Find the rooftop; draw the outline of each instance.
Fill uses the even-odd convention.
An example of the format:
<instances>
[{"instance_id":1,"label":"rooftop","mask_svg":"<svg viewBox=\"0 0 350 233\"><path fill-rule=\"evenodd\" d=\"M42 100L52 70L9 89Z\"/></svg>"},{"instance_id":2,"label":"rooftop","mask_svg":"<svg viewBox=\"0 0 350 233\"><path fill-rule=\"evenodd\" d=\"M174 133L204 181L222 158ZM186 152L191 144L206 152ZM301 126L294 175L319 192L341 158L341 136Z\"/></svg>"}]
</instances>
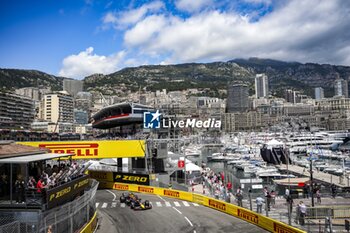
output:
<instances>
[{"instance_id":1,"label":"rooftop","mask_svg":"<svg viewBox=\"0 0 350 233\"><path fill-rule=\"evenodd\" d=\"M0 158L4 158L20 156L32 154L37 154L46 153L49 151L48 149L35 147L17 144L13 141L0 141Z\"/></svg>"}]
</instances>

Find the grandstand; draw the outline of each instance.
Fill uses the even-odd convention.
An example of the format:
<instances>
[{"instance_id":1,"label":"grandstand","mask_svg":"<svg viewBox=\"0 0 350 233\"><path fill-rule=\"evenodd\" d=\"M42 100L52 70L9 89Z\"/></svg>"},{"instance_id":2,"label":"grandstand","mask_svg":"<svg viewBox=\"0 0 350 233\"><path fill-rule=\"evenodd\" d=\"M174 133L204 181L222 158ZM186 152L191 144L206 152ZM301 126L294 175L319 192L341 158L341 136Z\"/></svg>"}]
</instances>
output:
<instances>
[{"instance_id":1,"label":"grandstand","mask_svg":"<svg viewBox=\"0 0 350 233\"><path fill-rule=\"evenodd\" d=\"M81 166L71 162L71 158L72 154L47 153L45 149L15 144L13 141L0 141L0 209L36 209L47 210L73 200L84 193L84 190L89 184L88 176L84 174L89 164ZM67 189L71 190L62 196L57 195L61 191ZM68 160L60 160L63 158L68 158Z\"/></svg>"}]
</instances>

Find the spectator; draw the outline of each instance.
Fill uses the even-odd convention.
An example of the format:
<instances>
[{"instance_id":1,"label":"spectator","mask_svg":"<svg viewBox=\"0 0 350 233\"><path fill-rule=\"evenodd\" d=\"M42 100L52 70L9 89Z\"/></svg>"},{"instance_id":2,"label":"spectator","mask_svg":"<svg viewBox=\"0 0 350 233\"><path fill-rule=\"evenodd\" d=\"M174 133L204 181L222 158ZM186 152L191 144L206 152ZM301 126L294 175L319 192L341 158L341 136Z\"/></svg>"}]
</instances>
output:
<instances>
[{"instance_id":1,"label":"spectator","mask_svg":"<svg viewBox=\"0 0 350 233\"><path fill-rule=\"evenodd\" d=\"M228 192L226 196L226 202L229 203L230 203L231 197L231 193Z\"/></svg>"},{"instance_id":2,"label":"spectator","mask_svg":"<svg viewBox=\"0 0 350 233\"><path fill-rule=\"evenodd\" d=\"M220 193L219 189L217 188L215 191L214 195L216 199L219 199Z\"/></svg>"},{"instance_id":3,"label":"spectator","mask_svg":"<svg viewBox=\"0 0 350 233\"><path fill-rule=\"evenodd\" d=\"M267 206L267 210L270 211L271 201L271 196L269 192L267 192L266 198L267 204L266 202Z\"/></svg>"},{"instance_id":4,"label":"spectator","mask_svg":"<svg viewBox=\"0 0 350 233\"><path fill-rule=\"evenodd\" d=\"M320 189L317 189L316 193L317 201L318 204L321 204L321 198Z\"/></svg>"},{"instance_id":5,"label":"spectator","mask_svg":"<svg viewBox=\"0 0 350 233\"><path fill-rule=\"evenodd\" d=\"M21 175L19 175L18 174L17 179L15 182L15 186L16 200L17 203L24 203L24 198L25 184L23 180Z\"/></svg>"},{"instance_id":6,"label":"spectator","mask_svg":"<svg viewBox=\"0 0 350 233\"><path fill-rule=\"evenodd\" d=\"M296 206L296 210L295 223L298 224L299 224L300 214L300 204L297 204Z\"/></svg>"},{"instance_id":7,"label":"spectator","mask_svg":"<svg viewBox=\"0 0 350 233\"><path fill-rule=\"evenodd\" d=\"M229 181L228 180L227 186L227 190L230 192L232 192L232 183Z\"/></svg>"},{"instance_id":8,"label":"spectator","mask_svg":"<svg viewBox=\"0 0 350 233\"><path fill-rule=\"evenodd\" d=\"M276 194L274 190L272 190L270 194L271 196L271 204L274 209L275 207L275 202Z\"/></svg>"},{"instance_id":9,"label":"spectator","mask_svg":"<svg viewBox=\"0 0 350 233\"><path fill-rule=\"evenodd\" d=\"M267 197L268 191L267 187L265 186L263 190L263 193L265 197Z\"/></svg>"},{"instance_id":10,"label":"spectator","mask_svg":"<svg viewBox=\"0 0 350 233\"><path fill-rule=\"evenodd\" d=\"M45 173L49 175L47 176L51 176L52 174L52 169L50 164L47 164L46 168L45 169Z\"/></svg>"},{"instance_id":11,"label":"spectator","mask_svg":"<svg viewBox=\"0 0 350 233\"><path fill-rule=\"evenodd\" d=\"M337 189L335 185L333 183L331 186L332 197L335 198L337 193Z\"/></svg>"},{"instance_id":12,"label":"spectator","mask_svg":"<svg viewBox=\"0 0 350 233\"><path fill-rule=\"evenodd\" d=\"M264 202L265 202L263 198L259 196L259 197L256 198L257 209L257 213L262 213L262 206Z\"/></svg>"},{"instance_id":13,"label":"spectator","mask_svg":"<svg viewBox=\"0 0 350 233\"><path fill-rule=\"evenodd\" d=\"M301 201L299 205L300 218L299 219L299 224L303 226L305 225L305 218L307 209L304 203Z\"/></svg>"},{"instance_id":14,"label":"spectator","mask_svg":"<svg viewBox=\"0 0 350 233\"><path fill-rule=\"evenodd\" d=\"M287 187L285 190L285 197L287 201L287 197L288 198L290 194L290 191Z\"/></svg>"},{"instance_id":15,"label":"spectator","mask_svg":"<svg viewBox=\"0 0 350 233\"><path fill-rule=\"evenodd\" d=\"M35 189L36 185L36 182L33 176L31 176L30 175L29 180L27 184L27 187L30 189Z\"/></svg>"},{"instance_id":16,"label":"spectator","mask_svg":"<svg viewBox=\"0 0 350 233\"><path fill-rule=\"evenodd\" d=\"M291 195L290 194L287 198L287 203L289 210L290 214L292 214L293 207L293 203L294 203L293 199Z\"/></svg>"},{"instance_id":17,"label":"spectator","mask_svg":"<svg viewBox=\"0 0 350 233\"><path fill-rule=\"evenodd\" d=\"M236 192L236 197L238 206L243 207L243 202L242 204L243 196L243 192L241 188L242 187L238 187L237 191Z\"/></svg>"},{"instance_id":18,"label":"spectator","mask_svg":"<svg viewBox=\"0 0 350 233\"><path fill-rule=\"evenodd\" d=\"M40 193L43 191L41 190L45 188L45 187L43 183L44 182L42 177L41 176L37 183L36 188L37 188L37 192Z\"/></svg>"},{"instance_id":19,"label":"spectator","mask_svg":"<svg viewBox=\"0 0 350 233\"><path fill-rule=\"evenodd\" d=\"M305 198L309 198L309 186L305 184L303 188L303 197Z\"/></svg>"}]
</instances>

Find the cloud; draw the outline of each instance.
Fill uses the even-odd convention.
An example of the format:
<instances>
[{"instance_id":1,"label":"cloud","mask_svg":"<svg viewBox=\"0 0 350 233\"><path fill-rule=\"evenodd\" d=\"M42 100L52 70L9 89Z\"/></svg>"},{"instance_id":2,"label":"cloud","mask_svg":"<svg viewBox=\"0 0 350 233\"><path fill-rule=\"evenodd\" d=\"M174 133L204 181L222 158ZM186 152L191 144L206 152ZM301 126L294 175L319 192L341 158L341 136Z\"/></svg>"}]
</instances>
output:
<instances>
[{"instance_id":1,"label":"cloud","mask_svg":"<svg viewBox=\"0 0 350 233\"><path fill-rule=\"evenodd\" d=\"M127 46L135 46L142 45L151 41L153 39L152 38L156 37L158 33L162 31L162 29L166 24L167 23L167 19L163 16L162 16L153 15L146 18L135 26L135 27L130 30L126 32L124 37Z\"/></svg>"},{"instance_id":2,"label":"cloud","mask_svg":"<svg viewBox=\"0 0 350 233\"><path fill-rule=\"evenodd\" d=\"M108 11L103 18L103 25L110 25L123 35L123 47L121 51L107 56L93 54L93 47L79 53L68 56L63 60L60 75L73 78L80 78L95 73L110 73L126 66L146 64L164 64L190 62L200 62L223 61L238 58L256 57L277 59L289 61L328 63L335 64L350 65L350 1L334 0L310 0L306 1L292 0L287 1L259 0L240 0L252 5L251 9L239 10L235 7L222 8L222 3L216 11L214 7L206 7L205 0L192 7L187 5L187 11L195 12L185 16L176 10L168 11L162 2L158 1L147 3L137 8L119 12ZM254 7L260 2L264 4L270 4L271 10L261 14L261 10L266 8ZM180 0L175 2L175 6L186 5L191 3Z\"/></svg>"},{"instance_id":3,"label":"cloud","mask_svg":"<svg viewBox=\"0 0 350 233\"><path fill-rule=\"evenodd\" d=\"M242 15L238 12L215 10L205 10L192 15L186 18L169 14L150 14L140 19L131 27L124 32L124 44L129 48L137 49L142 54L152 56L156 54L160 56L166 55L165 62L181 62L225 60L240 57L250 57L254 56L305 62L314 62L344 64L350 60L350 54L344 51L348 51L348 41L350 41L350 1L323 1L319 0L299 1L289 1L284 4L276 5L273 11L263 16L256 21L251 21L249 15ZM252 2L260 2L256 0Z\"/></svg>"},{"instance_id":4,"label":"cloud","mask_svg":"<svg viewBox=\"0 0 350 233\"><path fill-rule=\"evenodd\" d=\"M201 10L206 7L210 6L214 3L213 2L212 0L177 0L175 3L176 7L180 10L192 13L195 12L197 12Z\"/></svg>"},{"instance_id":5,"label":"cloud","mask_svg":"<svg viewBox=\"0 0 350 233\"><path fill-rule=\"evenodd\" d=\"M99 73L107 74L115 71L119 69L119 66L126 54L125 50L108 56L100 56L93 53L93 47L89 47L84 51L81 52L76 55L70 55L65 58L62 63L62 68L59 72L60 76L78 79L82 79L82 78L92 74Z\"/></svg>"},{"instance_id":6,"label":"cloud","mask_svg":"<svg viewBox=\"0 0 350 233\"><path fill-rule=\"evenodd\" d=\"M102 20L104 24L112 24L115 28L122 29L130 25L132 25L138 22L142 19L149 13L153 13L157 12L163 8L165 7L163 2L159 1L155 1L143 5L140 7L135 9L131 9L127 11L119 12L107 12L103 18Z\"/></svg>"}]
</instances>

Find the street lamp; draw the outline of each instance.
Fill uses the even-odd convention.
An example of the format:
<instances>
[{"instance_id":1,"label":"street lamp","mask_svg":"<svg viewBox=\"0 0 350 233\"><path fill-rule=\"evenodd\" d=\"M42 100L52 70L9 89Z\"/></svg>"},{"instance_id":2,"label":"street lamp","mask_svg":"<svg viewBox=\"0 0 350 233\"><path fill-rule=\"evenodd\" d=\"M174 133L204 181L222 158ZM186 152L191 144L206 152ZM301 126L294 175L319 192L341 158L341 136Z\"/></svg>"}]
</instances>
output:
<instances>
[{"instance_id":1,"label":"street lamp","mask_svg":"<svg viewBox=\"0 0 350 233\"><path fill-rule=\"evenodd\" d=\"M314 207L314 189L313 185L314 187L313 182L313 169L312 164L313 166L312 159L313 161L312 156L312 152L310 156L309 155L310 161L310 181L311 195L312 207Z\"/></svg>"}]
</instances>

